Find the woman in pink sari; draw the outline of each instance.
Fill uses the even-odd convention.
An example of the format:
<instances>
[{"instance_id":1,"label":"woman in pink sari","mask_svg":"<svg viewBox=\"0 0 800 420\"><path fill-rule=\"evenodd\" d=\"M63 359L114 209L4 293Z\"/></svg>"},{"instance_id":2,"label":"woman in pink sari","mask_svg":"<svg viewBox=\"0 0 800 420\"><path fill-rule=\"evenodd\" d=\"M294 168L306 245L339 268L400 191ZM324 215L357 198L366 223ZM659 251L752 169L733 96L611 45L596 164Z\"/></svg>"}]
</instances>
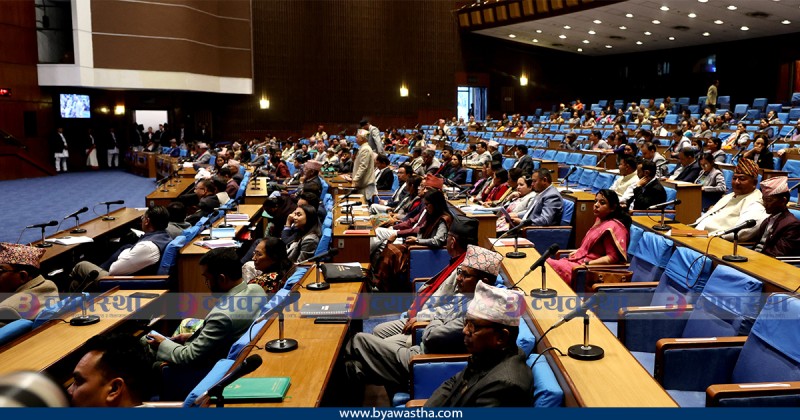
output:
<instances>
[{"instance_id":1,"label":"woman in pink sari","mask_svg":"<svg viewBox=\"0 0 800 420\"><path fill-rule=\"evenodd\" d=\"M573 271L574 267L602 264L613 264L626 261L631 219L624 210L620 207L618 197L612 190L604 189L597 193L593 210L596 220L594 224L587 232L579 248L571 253L566 258L558 259L547 259L550 265L568 285L573 285Z\"/></svg>"}]
</instances>

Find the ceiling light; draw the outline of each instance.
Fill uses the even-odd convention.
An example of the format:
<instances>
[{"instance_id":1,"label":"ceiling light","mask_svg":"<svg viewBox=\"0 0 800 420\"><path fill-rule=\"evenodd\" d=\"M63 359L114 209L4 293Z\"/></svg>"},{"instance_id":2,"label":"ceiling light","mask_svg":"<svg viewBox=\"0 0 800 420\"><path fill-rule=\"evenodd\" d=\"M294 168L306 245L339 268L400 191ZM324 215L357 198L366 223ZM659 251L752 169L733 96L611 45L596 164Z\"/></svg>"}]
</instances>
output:
<instances>
[{"instance_id":1,"label":"ceiling light","mask_svg":"<svg viewBox=\"0 0 800 420\"><path fill-rule=\"evenodd\" d=\"M637 45L641 45L644 43L641 41L637 41L636 43Z\"/></svg>"},{"instance_id":2,"label":"ceiling light","mask_svg":"<svg viewBox=\"0 0 800 420\"><path fill-rule=\"evenodd\" d=\"M542 30L541 29L537 29L536 32L537 33L541 34L542 32Z\"/></svg>"},{"instance_id":3,"label":"ceiling light","mask_svg":"<svg viewBox=\"0 0 800 420\"><path fill-rule=\"evenodd\" d=\"M561 39L565 39L567 38L566 36L562 34L563 35L559 35L560 40Z\"/></svg>"},{"instance_id":4,"label":"ceiling light","mask_svg":"<svg viewBox=\"0 0 800 420\"><path fill-rule=\"evenodd\" d=\"M652 33L648 31L647 31L643 33L645 34L644 35L648 36L652 35Z\"/></svg>"},{"instance_id":5,"label":"ceiling light","mask_svg":"<svg viewBox=\"0 0 800 420\"><path fill-rule=\"evenodd\" d=\"M590 42L589 40L583 40L582 43L587 44L591 43Z\"/></svg>"},{"instance_id":6,"label":"ceiling light","mask_svg":"<svg viewBox=\"0 0 800 420\"><path fill-rule=\"evenodd\" d=\"M624 26L620 26L619 29L622 30L626 30L627 28L627 27L623 25Z\"/></svg>"},{"instance_id":7,"label":"ceiling light","mask_svg":"<svg viewBox=\"0 0 800 420\"><path fill-rule=\"evenodd\" d=\"M698 0L698 2L702 3L706 3L709 1L707 0Z\"/></svg>"},{"instance_id":8,"label":"ceiling light","mask_svg":"<svg viewBox=\"0 0 800 420\"><path fill-rule=\"evenodd\" d=\"M538 39L532 39L533 44L534 43L538 43L539 42Z\"/></svg>"},{"instance_id":9,"label":"ceiling light","mask_svg":"<svg viewBox=\"0 0 800 420\"><path fill-rule=\"evenodd\" d=\"M633 14L629 13L627 13L626 16L628 18L633 18L634 16Z\"/></svg>"},{"instance_id":10,"label":"ceiling light","mask_svg":"<svg viewBox=\"0 0 800 420\"><path fill-rule=\"evenodd\" d=\"M785 25L787 25L791 23L789 20L783 20L781 23Z\"/></svg>"},{"instance_id":11,"label":"ceiling light","mask_svg":"<svg viewBox=\"0 0 800 420\"><path fill-rule=\"evenodd\" d=\"M601 21L596 19L597 20L595 20L592 22L596 24L600 24L603 22Z\"/></svg>"},{"instance_id":12,"label":"ceiling light","mask_svg":"<svg viewBox=\"0 0 800 420\"><path fill-rule=\"evenodd\" d=\"M696 14L692 12L693 13L689 13L688 16L690 18L696 18L697 16Z\"/></svg>"},{"instance_id":13,"label":"ceiling light","mask_svg":"<svg viewBox=\"0 0 800 420\"><path fill-rule=\"evenodd\" d=\"M613 47L610 45L605 45L605 48L610 49Z\"/></svg>"},{"instance_id":14,"label":"ceiling light","mask_svg":"<svg viewBox=\"0 0 800 420\"><path fill-rule=\"evenodd\" d=\"M658 20L652 20L652 23L655 24L659 24L662 23Z\"/></svg>"},{"instance_id":15,"label":"ceiling light","mask_svg":"<svg viewBox=\"0 0 800 420\"><path fill-rule=\"evenodd\" d=\"M673 41L675 40L675 37L670 36L668 39L668 40Z\"/></svg>"},{"instance_id":16,"label":"ceiling light","mask_svg":"<svg viewBox=\"0 0 800 420\"><path fill-rule=\"evenodd\" d=\"M660 9L660 10L664 11L668 11L670 10L669 7L665 6L661 6Z\"/></svg>"},{"instance_id":17,"label":"ceiling light","mask_svg":"<svg viewBox=\"0 0 800 420\"><path fill-rule=\"evenodd\" d=\"M516 38L516 35L514 34L509 34L509 36L508 34L509 38Z\"/></svg>"},{"instance_id":18,"label":"ceiling light","mask_svg":"<svg viewBox=\"0 0 800 420\"><path fill-rule=\"evenodd\" d=\"M708 32L704 32L702 35L706 37L710 36L710 33Z\"/></svg>"},{"instance_id":19,"label":"ceiling light","mask_svg":"<svg viewBox=\"0 0 800 420\"><path fill-rule=\"evenodd\" d=\"M572 28L570 27L572 26L566 25L564 26L563 27L563 28L568 30Z\"/></svg>"},{"instance_id":20,"label":"ceiling light","mask_svg":"<svg viewBox=\"0 0 800 420\"><path fill-rule=\"evenodd\" d=\"M740 28L742 31L746 31L749 30L749 27L745 26L743 26Z\"/></svg>"},{"instance_id":21,"label":"ceiling light","mask_svg":"<svg viewBox=\"0 0 800 420\"><path fill-rule=\"evenodd\" d=\"M594 30L590 30L589 29L588 34L593 35L597 34L596 33Z\"/></svg>"},{"instance_id":22,"label":"ceiling light","mask_svg":"<svg viewBox=\"0 0 800 420\"><path fill-rule=\"evenodd\" d=\"M582 48L578 48L577 51L579 52L583 52L583 49Z\"/></svg>"},{"instance_id":23,"label":"ceiling light","mask_svg":"<svg viewBox=\"0 0 800 420\"><path fill-rule=\"evenodd\" d=\"M722 20L715 20L714 23L720 25L724 23Z\"/></svg>"},{"instance_id":24,"label":"ceiling light","mask_svg":"<svg viewBox=\"0 0 800 420\"><path fill-rule=\"evenodd\" d=\"M730 5L726 7L728 8L727 9L732 11L737 10L737 7L734 5Z\"/></svg>"}]
</instances>

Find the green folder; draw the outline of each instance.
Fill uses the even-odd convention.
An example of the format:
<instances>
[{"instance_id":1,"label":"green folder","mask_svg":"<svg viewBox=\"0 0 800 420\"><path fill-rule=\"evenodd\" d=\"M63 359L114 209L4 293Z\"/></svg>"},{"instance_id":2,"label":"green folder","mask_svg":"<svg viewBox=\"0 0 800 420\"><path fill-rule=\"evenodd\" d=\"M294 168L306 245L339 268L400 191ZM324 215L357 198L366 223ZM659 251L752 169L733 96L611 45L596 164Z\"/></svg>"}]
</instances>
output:
<instances>
[{"instance_id":1,"label":"green folder","mask_svg":"<svg viewBox=\"0 0 800 420\"><path fill-rule=\"evenodd\" d=\"M223 393L223 397L226 402L243 401L282 402L290 385L290 377L247 377L241 378L224 388Z\"/></svg>"}]
</instances>

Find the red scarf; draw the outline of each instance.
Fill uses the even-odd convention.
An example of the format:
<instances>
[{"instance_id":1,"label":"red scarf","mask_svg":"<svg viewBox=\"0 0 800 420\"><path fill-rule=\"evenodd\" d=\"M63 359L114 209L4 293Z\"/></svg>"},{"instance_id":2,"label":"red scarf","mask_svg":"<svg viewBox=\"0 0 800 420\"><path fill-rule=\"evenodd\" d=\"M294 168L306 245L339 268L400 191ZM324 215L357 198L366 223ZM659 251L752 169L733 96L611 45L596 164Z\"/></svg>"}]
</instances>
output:
<instances>
[{"instance_id":1,"label":"red scarf","mask_svg":"<svg viewBox=\"0 0 800 420\"><path fill-rule=\"evenodd\" d=\"M452 273L458 268L465 258L466 252L451 262L448 266L433 277L427 283L428 287L420 290L408 311L408 317L412 318L416 316L418 311L423 308L428 299L435 293L444 281L449 278Z\"/></svg>"}]
</instances>

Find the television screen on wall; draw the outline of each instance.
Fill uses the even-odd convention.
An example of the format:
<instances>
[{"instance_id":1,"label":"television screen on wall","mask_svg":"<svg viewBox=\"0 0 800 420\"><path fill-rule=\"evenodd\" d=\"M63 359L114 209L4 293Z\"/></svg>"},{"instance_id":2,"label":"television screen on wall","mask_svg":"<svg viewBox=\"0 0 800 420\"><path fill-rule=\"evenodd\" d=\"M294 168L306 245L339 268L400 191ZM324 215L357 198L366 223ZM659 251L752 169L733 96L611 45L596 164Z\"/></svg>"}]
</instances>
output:
<instances>
[{"instance_id":1,"label":"television screen on wall","mask_svg":"<svg viewBox=\"0 0 800 420\"><path fill-rule=\"evenodd\" d=\"M88 95L70 94L60 94L60 114L62 118L90 118L90 98Z\"/></svg>"}]
</instances>

